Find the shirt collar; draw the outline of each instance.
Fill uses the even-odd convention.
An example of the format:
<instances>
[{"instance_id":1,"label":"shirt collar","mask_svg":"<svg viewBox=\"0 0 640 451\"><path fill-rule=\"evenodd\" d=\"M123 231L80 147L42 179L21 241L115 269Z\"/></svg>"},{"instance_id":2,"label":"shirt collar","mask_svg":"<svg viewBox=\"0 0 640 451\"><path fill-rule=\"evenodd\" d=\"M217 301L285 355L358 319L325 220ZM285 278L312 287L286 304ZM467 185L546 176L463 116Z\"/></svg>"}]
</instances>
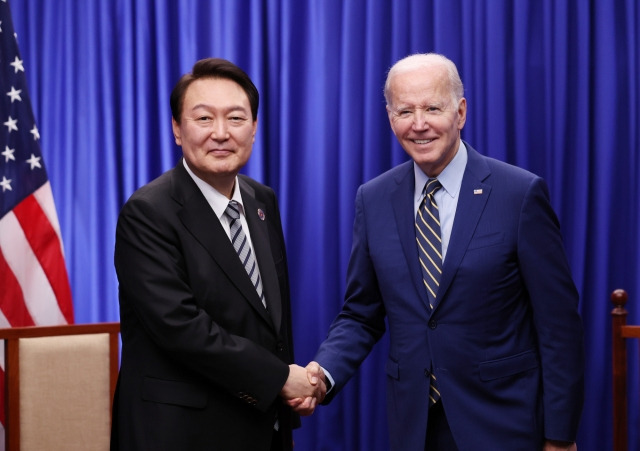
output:
<instances>
[{"instance_id":1,"label":"shirt collar","mask_svg":"<svg viewBox=\"0 0 640 451\"><path fill-rule=\"evenodd\" d=\"M185 168L200 190L219 219L222 218L230 200L206 182L193 173L184 159L183 162ZM241 213L245 214L237 176L235 177L234 188L231 200L235 200L240 206Z\"/></svg>"},{"instance_id":2,"label":"shirt collar","mask_svg":"<svg viewBox=\"0 0 640 451\"><path fill-rule=\"evenodd\" d=\"M462 180L468 159L467 150L461 139L460 144L457 152L453 159L443 170L437 178L443 188L441 189L454 199L457 195L461 186ZM422 199L424 187L429 178L419 167L414 161L414 173L415 179L414 196L414 200L419 203Z\"/></svg>"}]
</instances>

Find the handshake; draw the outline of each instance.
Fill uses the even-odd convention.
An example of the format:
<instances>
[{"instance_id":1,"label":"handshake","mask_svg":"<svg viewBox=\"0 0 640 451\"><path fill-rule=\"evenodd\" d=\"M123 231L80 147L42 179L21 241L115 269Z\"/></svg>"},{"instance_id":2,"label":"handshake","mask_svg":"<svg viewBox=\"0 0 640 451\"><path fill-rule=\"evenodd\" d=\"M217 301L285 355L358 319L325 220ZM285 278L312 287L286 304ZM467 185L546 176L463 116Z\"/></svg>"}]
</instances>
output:
<instances>
[{"instance_id":1,"label":"handshake","mask_svg":"<svg viewBox=\"0 0 640 451\"><path fill-rule=\"evenodd\" d=\"M323 401L327 391L326 378L322 369L317 362L312 361L304 368L295 364L289 365L290 369L289 375L280 393L285 403L291 407L294 411L300 415L305 416L311 415L314 411L316 406Z\"/></svg>"}]
</instances>

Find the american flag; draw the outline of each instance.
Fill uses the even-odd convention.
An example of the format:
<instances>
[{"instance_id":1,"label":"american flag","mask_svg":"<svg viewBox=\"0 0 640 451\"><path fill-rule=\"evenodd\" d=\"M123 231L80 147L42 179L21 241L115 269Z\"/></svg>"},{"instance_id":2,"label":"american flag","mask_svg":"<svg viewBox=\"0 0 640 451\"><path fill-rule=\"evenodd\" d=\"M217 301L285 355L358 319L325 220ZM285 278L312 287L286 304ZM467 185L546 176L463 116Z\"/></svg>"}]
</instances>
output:
<instances>
[{"instance_id":1,"label":"american flag","mask_svg":"<svg viewBox=\"0 0 640 451\"><path fill-rule=\"evenodd\" d=\"M2 124L0 134L0 327L11 327L73 323L73 311L70 287L66 270L59 226L51 189L42 157L39 142L40 136L36 125L27 90L24 68L19 52L8 3L2 0L0 4L0 120ZM0 373L0 420L4 426L4 347L0 346L2 369ZM0 449L4 449L4 427L0 431Z\"/></svg>"}]
</instances>

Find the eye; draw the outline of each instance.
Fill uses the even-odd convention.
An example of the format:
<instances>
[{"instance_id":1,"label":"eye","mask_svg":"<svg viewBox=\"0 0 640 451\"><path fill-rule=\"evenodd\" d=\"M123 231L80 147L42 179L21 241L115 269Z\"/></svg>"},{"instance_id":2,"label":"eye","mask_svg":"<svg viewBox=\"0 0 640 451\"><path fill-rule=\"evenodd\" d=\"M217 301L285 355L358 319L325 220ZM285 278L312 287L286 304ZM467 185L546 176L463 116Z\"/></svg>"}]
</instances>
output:
<instances>
[{"instance_id":1,"label":"eye","mask_svg":"<svg viewBox=\"0 0 640 451\"><path fill-rule=\"evenodd\" d=\"M234 124L241 124L245 122L246 122L247 118L245 116L241 115L232 115L228 117L228 119L229 121Z\"/></svg>"},{"instance_id":2,"label":"eye","mask_svg":"<svg viewBox=\"0 0 640 451\"><path fill-rule=\"evenodd\" d=\"M212 117L204 115L197 118L197 121L202 122L210 121Z\"/></svg>"},{"instance_id":3,"label":"eye","mask_svg":"<svg viewBox=\"0 0 640 451\"><path fill-rule=\"evenodd\" d=\"M430 115L442 115L445 111L443 106L437 105L431 105L426 107L425 112Z\"/></svg>"}]
</instances>

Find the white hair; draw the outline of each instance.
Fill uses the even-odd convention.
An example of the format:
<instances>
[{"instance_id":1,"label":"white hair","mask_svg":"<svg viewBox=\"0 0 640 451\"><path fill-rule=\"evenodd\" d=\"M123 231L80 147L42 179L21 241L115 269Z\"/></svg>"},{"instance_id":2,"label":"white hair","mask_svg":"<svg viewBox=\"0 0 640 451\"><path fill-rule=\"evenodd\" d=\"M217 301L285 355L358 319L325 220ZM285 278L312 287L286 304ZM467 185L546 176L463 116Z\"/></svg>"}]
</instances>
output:
<instances>
[{"instance_id":1,"label":"white hair","mask_svg":"<svg viewBox=\"0 0 640 451\"><path fill-rule=\"evenodd\" d=\"M399 73L420 68L430 68L436 66L443 66L446 68L453 99L457 103L464 95L464 88L456 67L455 63L443 55L435 53L420 53L408 56L398 61L392 66L388 72L384 88L384 96L388 106L390 104L389 93L391 81L392 77Z\"/></svg>"}]
</instances>

